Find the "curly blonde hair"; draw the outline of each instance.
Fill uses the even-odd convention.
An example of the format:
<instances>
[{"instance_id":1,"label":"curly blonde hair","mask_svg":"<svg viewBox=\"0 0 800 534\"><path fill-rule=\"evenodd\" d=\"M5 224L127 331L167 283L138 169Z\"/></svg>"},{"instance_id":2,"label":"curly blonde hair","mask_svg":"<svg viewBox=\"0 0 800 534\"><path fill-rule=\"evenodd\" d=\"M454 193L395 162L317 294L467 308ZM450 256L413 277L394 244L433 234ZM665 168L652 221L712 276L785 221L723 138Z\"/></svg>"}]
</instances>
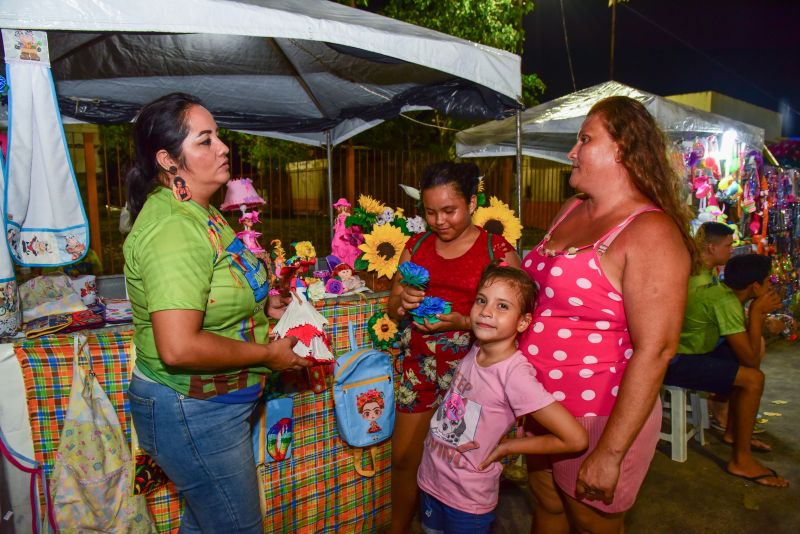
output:
<instances>
[{"instance_id":1,"label":"curly blonde hair","mask_svg":"<svg viewBox=\"0 0 800 534\"><path fill-rule=\"evenodd\" d=\"M636 188L673 220L681 233L682 238L695 266L700 260L697 244L689 233L690 221L694 218L691 209L683 201L683 191L681 180L668 158L666 138L647 109L637 100L623 96L612 96L599 101L590 109L588 116L596 115L602 119L608 132L619 148L621 162L626 169Z\"/></svg>"}]
</instances>

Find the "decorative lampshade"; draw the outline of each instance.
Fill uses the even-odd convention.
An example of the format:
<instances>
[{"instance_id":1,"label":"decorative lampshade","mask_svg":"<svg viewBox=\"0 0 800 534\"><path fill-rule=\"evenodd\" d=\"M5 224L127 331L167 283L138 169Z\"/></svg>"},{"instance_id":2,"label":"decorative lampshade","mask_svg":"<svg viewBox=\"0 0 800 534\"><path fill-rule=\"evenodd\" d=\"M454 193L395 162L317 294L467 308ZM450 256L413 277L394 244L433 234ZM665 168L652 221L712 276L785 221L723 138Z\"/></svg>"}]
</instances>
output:
<instances>
[{"instance_id":1,"label":"decorative lampshade","mask_svg":"<svg viewBox=\"0 0 800 534\"><path fill-rule=\"evenodd\" d=\"M265 204L265 200L259 196L252 184L252 181L248 178L243 178L239 179L234 179L228 182L226 192L225 198L221 206L221 210L232 210L250 208L256 207Z\"/></svg>"}]
</instances>

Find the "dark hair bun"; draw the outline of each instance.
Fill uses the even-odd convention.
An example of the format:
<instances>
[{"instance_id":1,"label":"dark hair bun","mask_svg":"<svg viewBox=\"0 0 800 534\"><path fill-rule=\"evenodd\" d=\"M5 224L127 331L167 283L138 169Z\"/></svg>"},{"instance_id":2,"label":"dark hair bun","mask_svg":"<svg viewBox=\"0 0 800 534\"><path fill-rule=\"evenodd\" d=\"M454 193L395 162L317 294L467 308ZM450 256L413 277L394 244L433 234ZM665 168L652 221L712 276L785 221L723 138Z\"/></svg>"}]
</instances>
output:
<instances>
[{"instance_id":1,"label":"dark hair bun","mask_svg":"<svg viewBox=\"0 0 800 534\"><path fill-rule=\"evenodd\" d=\"M443 185L453 184L456 190L469 202L472 196L476 195L480 178L480 171L477 165L473 163L464 163L440 162L429 166L424 170L420 182L420 190L424 191L431 188Z\"/></svg>"}]
</instances>

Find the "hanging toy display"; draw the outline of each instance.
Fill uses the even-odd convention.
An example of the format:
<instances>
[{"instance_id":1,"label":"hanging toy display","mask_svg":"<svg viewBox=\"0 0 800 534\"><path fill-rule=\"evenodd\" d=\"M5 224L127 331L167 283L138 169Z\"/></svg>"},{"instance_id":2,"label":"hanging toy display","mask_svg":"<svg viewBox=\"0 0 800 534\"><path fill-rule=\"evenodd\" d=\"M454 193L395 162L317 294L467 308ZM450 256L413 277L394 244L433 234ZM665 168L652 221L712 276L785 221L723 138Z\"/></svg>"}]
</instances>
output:
<instances>
[{"instance_id":1,"label":"hanging toy display","mask_svg":"<svg viewBox=\"0 0 800 534\"><path fill-rule=\"evenodd\" d=\"M799 171L791 169L773 168L765 164L762 147L752 147L741 141L732 129L720 135L699 136L674 143L675 153L682 156L687 188L691 193L688 197L697 212L697 216L692 222L693 233L704 222L720 222L736 229L733 243L746 246L753 252L771 256L773 285L782 297L782 309L776 312L776 317L784 318L787 326L782 334L790 340L796 339L795 319L800 312L800 294L798 282L798 249L800 245L800 211L797 201ZM784 165L798 161L796 143L782 142L770 148ZM788 158L791 151L795 159Z\"/></svg>"}]
</instances>

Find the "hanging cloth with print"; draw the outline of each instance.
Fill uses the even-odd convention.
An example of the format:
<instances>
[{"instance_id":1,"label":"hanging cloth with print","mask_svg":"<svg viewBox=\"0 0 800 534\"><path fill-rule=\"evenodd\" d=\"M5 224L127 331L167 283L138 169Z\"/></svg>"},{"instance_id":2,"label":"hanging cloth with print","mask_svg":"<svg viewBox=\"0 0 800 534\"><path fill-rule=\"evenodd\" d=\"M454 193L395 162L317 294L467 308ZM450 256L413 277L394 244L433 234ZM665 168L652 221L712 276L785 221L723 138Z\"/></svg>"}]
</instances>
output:
<instances>
[{"instance_id":1,"label":"hanging cloth with print","mask_svg":"<svg viewBox=\"0 0 800 534\"><path fill-rule=\"evenodd\" d=\"M21 265L30 267L59 266L79 260L85 256L89 245L87 220L68 150L50 66L46 32L27 30L2 29L6 66L6 78L9 85L8 102L8 144L3 196L5 235L15 261Z\"/></svg>"},{"instance_id":2,"label":"hanging cloth with print","mask_svg":"<svg viewBox=\"0 0 800 534\"><path fill-rule=\"evenodd\" d=\"M134 472L130 450L115 410L92 371L91 358L84 336L76 336L72 383L69 403L65 417L51 481L53 507L59 532L77 532L92 531L135 534L156 532L155 525L148 511L145 496L131 494ZM82 352L90 363L88 377L78 363Z\"/></svg>"}]
</instances>

